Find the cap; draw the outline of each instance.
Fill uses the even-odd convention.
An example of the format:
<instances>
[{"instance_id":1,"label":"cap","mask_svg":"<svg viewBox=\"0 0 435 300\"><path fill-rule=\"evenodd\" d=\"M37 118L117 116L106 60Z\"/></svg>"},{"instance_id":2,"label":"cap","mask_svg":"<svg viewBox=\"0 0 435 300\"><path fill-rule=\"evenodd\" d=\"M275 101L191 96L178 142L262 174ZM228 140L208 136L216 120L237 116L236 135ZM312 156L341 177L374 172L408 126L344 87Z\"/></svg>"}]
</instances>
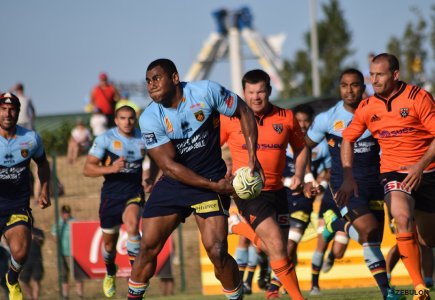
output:
<instances>
[{"instance_id":1,"label":"cap","mask_svg":"<svg viewBox=\"0 0 435 300\"><path fill-rule=\"evenodd\" d=\"M99 75L99 79L102 80L107 80L108 78L107 74L103 72L102 71Z\"/></svg>"},{"instance_id":2,"label":"cap","mask_svg":"<svg viewBox=\"0 0 435 300\"><path fill-rule=\"evenodd\" d=\"M14 106L18 109L20 109L20 102L18 97L11 93L8 92L0 94L0 104L10 104Z\"/></svg>"},{"instance_id":3,"label":"cap","mask_svg":"<svg viewBox=\"0 0 435 300\"><path fill-rule=\"evenodd\" d=\"M61 212L64 213L71 213L71 207L68 205L63 205L61 208Z\"/></svg>"}]
</instances>

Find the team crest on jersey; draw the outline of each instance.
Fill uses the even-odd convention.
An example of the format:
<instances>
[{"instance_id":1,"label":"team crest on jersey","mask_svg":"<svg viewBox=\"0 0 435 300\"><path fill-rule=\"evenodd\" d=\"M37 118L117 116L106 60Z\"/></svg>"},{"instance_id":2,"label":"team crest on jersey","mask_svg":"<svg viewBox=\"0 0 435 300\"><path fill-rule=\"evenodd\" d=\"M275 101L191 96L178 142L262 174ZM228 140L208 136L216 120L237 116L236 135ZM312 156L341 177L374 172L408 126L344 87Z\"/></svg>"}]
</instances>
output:
<instances>
[{"instance_id":1,"label":"team crest on jersey","mask_svg":"<svg viewBox=\"0 0 435 300\"><path fill-rule=\"evenodd\" d=\"M202 110L200 110L194 113L195 117L197 120L197 121L201 122L204 121L205 117L205 116Z\"/></svg>"},{"instance_id":2,"label":"team crest on jersey","mask_svg":"<svg viewBox=\"0 0 435 300\"><path fill-rule=\"evenodd\" d=\"M144 139L147 145L152 145L157 143L157 139L155 133L144 133L143 135L143 139Z\"/></svg>"},{"instance_id":3,"label":"team crest on jersey","mask_svg":"<svg viewBox=\"0 0 435 300\"><path fill-rule=\"evenodd\" d=\"M225 101L228 108L231 109L234 103L234 99L233 96L230 95Z\"/></svg>"},{"instance_id":4,"label":"team crest on jersey","mask_svg":"<svg viewBox=\"0 0 435 300\"><path fill-rule=\"evenodd\" d=\"M333 124L333 127L334 131L342 131L344 128L344 124L345 126L344 120L335 120Z\"/></svg>"},{"instance_id":5,"label":"team crest on jersey","mask_svg":"<svg viewBox=\"0 0 435 300\"><path fill-rule=\"evenodd\" d=\"M312 160L316 160L316 159L318 155L318 153L313 151L312 154Z\"/></svg>"},{"instance_id":6,"label":"team crest on jersey","mask_svg":"<svg viewBox=\"0 0 435 300\"><path fill-rule=\"evenodd\" d=\"M166 115L164 119L165 120L166 130L168 133L172 133L173 131L173 127L168 117Z\"/></svg>"},{"instance_id":7,"label":"team crest on jersey","mask_svg":"<svg viewBox=\"0 0 435 300\"><path fill-rule=\"evenodd\" d=\"M273 124L273 127L275 131L279 134L281 134L283 130L283 124Z\"/></svg>"},{"instance_id":8,"label":"team crest on jersey","mask_svg":"<svg viewBox=\"0 0 435 300\"><path fill-rule=\"evenodd\" d=\"M29 149L21 149L21 155L23 158L27 158L29 155Z\"/></svg>"},{"instance_id":9,"label":"team crest on jersey","mask_svg":"<svg viewBox=\"0 0 435 300\"><path fill-rule=\"evenodd\" d=\"M400 108L400 113L401 117L406 118L408 116L409 112L409 108Z\"/></svg>"},{"instance_id":10,"label":"team crest on jersey","mask_svg":"<svg viewBox=\"0 0 435 300\"><path fill-rule=\"evenodd\" d=\"M122 145L121 141L117 140L116 139L113 143L113 146L114 150L118 151L121 150L122 150Z\"/></svg>"}]
</instances>

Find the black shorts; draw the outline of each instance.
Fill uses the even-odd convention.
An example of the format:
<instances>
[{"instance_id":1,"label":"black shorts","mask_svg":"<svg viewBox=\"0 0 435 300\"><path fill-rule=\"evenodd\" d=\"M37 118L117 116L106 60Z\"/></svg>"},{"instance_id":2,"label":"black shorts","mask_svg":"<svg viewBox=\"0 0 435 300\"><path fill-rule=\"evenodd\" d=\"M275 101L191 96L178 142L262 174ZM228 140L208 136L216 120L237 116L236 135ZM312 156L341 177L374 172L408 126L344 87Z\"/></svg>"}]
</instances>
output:
<instances>
[{"instance_id":1,"label":"black shorts","mask_svg":"<svg viewBox=\"0 0 435 300\"><path fill-rule=\"evenodd\" d=\"M258 197L248 200L236 199L235 202L240 213L255 231L256 228L262 221L271 216L275 218L280 227L289 227L290 225L287 196L285 189L283 188L279 190L262 191Z\"/></svg>"},{"instance_id":2,"label":"black shorts","mask_svg":"<svg viewBox=\"0 0 435 300\"><path fill-rule=\"evenodd\" d=\"M4 234L7 230L18 225L23 225L27 227L28 227L30 231L33 225L33 217L30 208L24 208L22 209L18 209L6 215L0 216L0 236Z\"/></svg>"},{"instance_id":3,"label":"black shorts","mask_svg":"<svg viewBox=\"0 0 435 300\"><path fill-rule=\"evenodd\" d=\"M290 228L298 228L304 231L308 225L310 221L311 212L313 211L313 199L307 198L302 194L293 195L291 190L285 187L287 196L288 206L290 217Z\"/></svg>"},{"instance_id":4,"label":"black shorts","mask_svg":"<svg viewBox=\"0 0 435 300\"><path fill-rule=\"evenodd\" d=\"M333 210L336 215L339 216L340 216L340 211L337 206L336 203L333 198L330 188L327 188L324 193L320 207L318 217L319 219L323 219L323 214L328 210Z\"/></svg>"},{"instance_id":5,"label":"black shorts","mask_svg":"<svg viewBox=\"0 0 435 300\"><path fill-rule=\"evenodd\" d=\"M415 201L415 209L431 213L435 213L435 171L427 173L423 173L422 180L420 185L418 189L411 191L411 195ZM392 172L388 172L386 173L382 173L380 177L382 186L384 187L384 191L385 195L393 190L400 190L400 186L401 182L405 179L407 175L406 173Z\"/></svg>"},{"instance_id":6,"label":"black shorts","mask_svg":"<svg viewBox=\"0 0 435 300\"><path fill-rule=\"evenodd\" d=\"M43 277L44 273L43 263L42 262L42 258L29 257L24 265L24 266L20 274L20 280L24 282L25 283L29 283L31 279L35 280L36 281L41 281Z\"/></svg>"},{"instance_id":7,"label":"black shorts","mask_svg":"<svg viewBox=\"0 0 435 300\"><path fill-rule=\"evenodd\" d=\"M129 205L138 205L143 208L144 200L144 194L139 194L132 197L125 198L121 199L110 198L106 197L102 197L101 199L99 211L100 225L102 229L110 229L122 224L123 223L122 218L125 208Z\"/></svg>"},{"instance_id":8,"label":"black shorts","mask_svg":"<svg viewBox=\"0 0 435 300\"><path fill-rule=\"evenodd\" d=\"M182 222L193 213L204 218L215 216L229 216L229 209L231 202L230 196L221 195L211 190L197 188L192 186L185 185L161 179L155 185L145 205L142 216L144 218L148 218L176 214L180 216Z\"/></svg>"}]
</instances>

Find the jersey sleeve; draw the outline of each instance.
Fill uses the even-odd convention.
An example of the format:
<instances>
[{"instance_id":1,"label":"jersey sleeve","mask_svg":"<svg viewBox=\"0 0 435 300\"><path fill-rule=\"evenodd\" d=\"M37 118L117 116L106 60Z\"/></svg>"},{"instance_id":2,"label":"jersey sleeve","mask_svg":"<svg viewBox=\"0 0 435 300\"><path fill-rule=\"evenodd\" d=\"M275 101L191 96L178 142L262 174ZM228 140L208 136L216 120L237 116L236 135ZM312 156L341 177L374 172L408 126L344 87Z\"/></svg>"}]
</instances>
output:
<instances>
[{"instance_id":1,"label":"jersey sleeve","mask_svg":"<svg viewBox=\"0 0 435 300\"><path fill-rule=\"evenodd\" d=\"M220 113L227 116L232 116L235 112L237 106L238 96L234 93L228 90L224 87L217 83L209 80L208 89L208 99L210 106L216 109Z\"/></svg>"},{"instance_id":2,"label":"jersey sleeve","mask_svg":"<svg viewBox=\"0 0 435 300\"><path fill-rule=\"evenodd\" d=\"M344 139L350 142L356 142L359 137L364 133L367 128L367 126L364 120L364 112L365 112L368 99L361 102L355 112L352 120L348 127L344 130L342 134L343 138Z\"/></svg>"},{"instance_id":3,"label":"jersey sleeve","mask_svg":"<svg viewBox=\"0 0 435 300\"><path fill-rule=\"evenodd\" d=\"M435 103L433 98L431 94L426 92L426 95L418 100L418 103L417 100L414 106L418 116L425 129L433 135L431 136L435 136Z\"/></svg>"},{"instance_id":4,"label":"jersey sleeve","mask_svg":"<svg viewBox=\"0 0 435 300\"><path fill-rule=\"evenodd\" d=\"M322 112L316 116L312 124L307 133L308 138L309 138L314 142L318 144L324 139L325 135L328 131L328 117L327 112Z\"/></svg>"},{"instance_id":5,"label":"jersey sleeve","mask_svg":"<svg viewBox=\"0 0 435 300\"><path fill-rule=\"evenodd\" d=\"M105 152L107 148L107 142L106 135L104 134L99 136L98 136L93 143L92 147L90 149L88 154L98 158L99 160L103 159Z\"/></svg>"},{"instance_id":6,"label":"jersey sleeve","mask_svg":"<svg viewBox=\"0 0 435 300\"><path fill-rule=\"evenodd\" d=\"M290 145L291 145L294 152L297 152L301 150L305 145L304 135L302 132L298 122L293 113L289 110L287 110L287 113L291 112L290 113L290 118L289 123L290 121L289 139Z\"/></svg>"},{"instance_id":7,"label":"jersey sleeve","mask_svg":"<svg viewBox=\"0 0 435 300\"><path fill-rule=\"evenodd\" d=\"M35 133L36 146L36 150L33 156L34 161L38 163L39 162L45 159L46 159L46 155L42 140L39 134Z\"/></svg>"},{"instance_id":8,"label":"jersey sleeve","mask_svg":"<svg viewBox=\"0 0 435 300\"><path fill-rule=\"evenodd\" d=\"M147 149L151 149L162 145L167 143L171 140L166 133L161 121L157 118L155 114L151 113L146 113L148 114L143 113L140 118L139 123L143 140L144 140Z\"/></svg>"}]
</instances>

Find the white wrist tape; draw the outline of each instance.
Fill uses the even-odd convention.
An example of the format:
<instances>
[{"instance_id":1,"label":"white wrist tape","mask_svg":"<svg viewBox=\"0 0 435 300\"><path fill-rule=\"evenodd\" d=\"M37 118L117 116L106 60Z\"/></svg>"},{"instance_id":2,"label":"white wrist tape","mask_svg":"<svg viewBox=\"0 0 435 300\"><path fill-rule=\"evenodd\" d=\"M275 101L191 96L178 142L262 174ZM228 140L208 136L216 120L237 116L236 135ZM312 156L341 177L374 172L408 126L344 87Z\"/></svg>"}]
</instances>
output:
<instances>
[{"instance_id":1,"label":"white wrist tape","mask_svg":"<svg viewBox=\"0 0 435 300\"><path fill-rule=\"evenodd\" d=\"M306 173L304 177L304 182L306 183L313 182L315 180L313 174L311 173Z\"/></svg>"},{"instance_id":2,"label":"white wrist tape","mask_svg":"<svg viewBox=\"0 0 435 300\"><path fill-rule=\"evenodd\" d=\"M326 190L328 187L328 182L325 180L321 180L319 184Z\"/></svg>"},{"instance_id":3,"label":"white wrist tape","mask_svg":"<svg viewBox=\"0 0 435 300\"><path fill-rule=\"evenodd\" d=\"M286 177L285 176L284 181L283 183L285 187L290 187L292 184L292 178L290 177Z\"/></svg>"}]
</instances>

